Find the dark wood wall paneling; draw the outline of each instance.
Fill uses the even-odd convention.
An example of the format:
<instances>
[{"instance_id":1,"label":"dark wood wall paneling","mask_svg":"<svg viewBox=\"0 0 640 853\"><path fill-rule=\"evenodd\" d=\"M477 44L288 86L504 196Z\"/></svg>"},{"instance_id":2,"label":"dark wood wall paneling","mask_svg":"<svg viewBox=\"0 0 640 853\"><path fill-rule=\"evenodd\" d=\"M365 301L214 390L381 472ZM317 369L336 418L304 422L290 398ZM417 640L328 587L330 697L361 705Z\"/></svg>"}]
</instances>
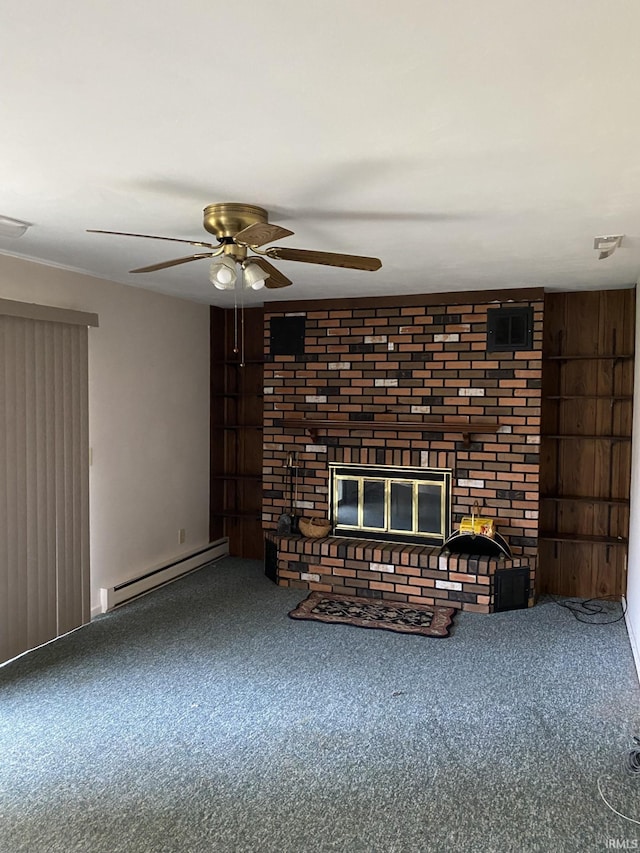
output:
<instances>
[{"instance_id":1,"label":"dark wood wall paneling","mask_svg":"<svg viewBox=\"0 0 640 853\"><path fill-rule=\"evenodd\" d=\"M211 434L210 473L210 539L229 536L230 553L235 556L262 559L264 551L261 516L262 512L263 392L263 307L244 309L244 367L239 353L234 352L236 335L233 310L211 307ZM238 332L239 344L242 337L242 316L238 316Z\"/></svg>"},{"instance_id":2,"label":"dark wood wall paneling","mask_svg":"<svg viewBox=\"0 0 640 853\"><path fill-rule=\"evenodd\" d=\"M634 289L545 294L545 317L541 461L540 572L541 592L583 598L624 594L626 587L626 564L629 518L635 306Z\"/></svg>"}]
</instances>

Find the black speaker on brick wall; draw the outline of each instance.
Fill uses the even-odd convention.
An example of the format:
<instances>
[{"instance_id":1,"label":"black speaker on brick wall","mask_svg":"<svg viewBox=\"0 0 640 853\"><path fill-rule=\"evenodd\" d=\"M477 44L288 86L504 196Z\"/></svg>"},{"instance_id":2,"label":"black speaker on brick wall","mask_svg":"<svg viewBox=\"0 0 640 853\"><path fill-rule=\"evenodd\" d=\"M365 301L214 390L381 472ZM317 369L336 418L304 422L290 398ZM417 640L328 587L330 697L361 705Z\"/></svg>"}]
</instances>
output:
<instances>
[{"instance_id":1,"label":"black speaker on brick wall","mask_svg":"<svg viewBox=\"0 0 640 853\"><path fill-rule=\"evenodd\" d=\"M305 328L305 316L298 316L272 317L270 321L270 355L290 355L295 356L304 354Z\"/></svg>"},{"instance_id":2,"label":"black speaker on brick wall","mask_svg":"<svg viewBox=\"0 0 640 853\"><path fill-rule=\"evenodd\" d=\"M533 346L533 309L529 306L520 306L516 307L498 308L489 309L487 313L487 350L491 352L530 350Z\"/></svg>"}]
</instances>

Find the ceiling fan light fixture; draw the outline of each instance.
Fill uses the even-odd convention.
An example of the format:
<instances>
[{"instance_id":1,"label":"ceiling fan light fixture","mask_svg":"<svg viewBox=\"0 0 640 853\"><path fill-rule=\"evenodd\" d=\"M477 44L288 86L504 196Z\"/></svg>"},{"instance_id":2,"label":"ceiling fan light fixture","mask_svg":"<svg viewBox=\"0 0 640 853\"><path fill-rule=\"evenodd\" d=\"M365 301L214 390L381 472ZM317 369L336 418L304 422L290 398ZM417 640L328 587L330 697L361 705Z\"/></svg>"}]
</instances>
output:
<instances>
[{"instance_id":1,"label":"ceiling fan light fixture","mask_svg":"<svg viewBox=\"0 0 640 853\"><path fill-rule=\"evenodd\" d=\"M233 289L237 279L236 262L230 257L225 256L219 260L214 261L210 267L210 281L216 288L222 290Z\"/></svg>"},{"instance_id":2,"label":"ceiling fan light fixture","mask_svg":"<svg viewBox=\"0 0 640 853\"><path fill-rule=\"evenodd\" d=\"M217 245L209 242L146 234L98 229L88 229L89 233L141 238L182 243L204 249L186 257L175 258L130 270L132 274L154 272L204 259L217 258L210 265L209 277L211 284L221 291L232 290L236 297L246 289L258 290L264 287L275 289L289 286L293 282L271 263L271 259L366 271L377 271L382 265L379 258L340 253L269 246L264 250L259 249L277 238L291 236L294 232L268 222L268 212L263 208L248 204L227 202L208 205L204 211L204 228L218 240ZM26 228L30 224L0 216L0 236L2 236L2 223ZM255 253L248 258L248 249Z\"/></svg>"},{"instance_id":3,"label":"ceiling fan light fixture","mask_svg":"<svg viewBox=\"0 0 640 853\"><path fill-rule=\"evenodd\" d=\"M261 289L265 286L265 282L270 274L264 270L262 268L258 263L248 261L243 265L245 286L257 290Z\"/></svg>"}]
</instances>

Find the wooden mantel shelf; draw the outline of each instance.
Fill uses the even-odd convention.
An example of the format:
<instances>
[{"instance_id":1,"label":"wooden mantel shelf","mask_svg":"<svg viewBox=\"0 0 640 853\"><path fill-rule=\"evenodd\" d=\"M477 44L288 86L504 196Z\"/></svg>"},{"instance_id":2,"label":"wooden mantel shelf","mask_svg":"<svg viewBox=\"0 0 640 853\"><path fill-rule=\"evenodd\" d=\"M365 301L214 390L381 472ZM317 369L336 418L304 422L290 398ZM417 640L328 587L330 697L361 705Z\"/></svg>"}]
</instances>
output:
<instances>
[{"instance_id":1,"label":"wooden mantel shelf","mask_svg":"<svg viewBox=\"0 0 640 853\"><path fill-rule=\"evenodd\" d=\"M398 432L414 432L457 433L462 435L465 446L469 446L471 434L494 434L498 432L499 426L497 422L492 423L451 421L391 421L379 419L364 421L358 421L342 419L296 418L282 418L282 424L288 427L306 429L314 442L317 441L319 431L333 429L345 429L349 431L364 430L384 430Z\"/></svg>"}]
</instances>

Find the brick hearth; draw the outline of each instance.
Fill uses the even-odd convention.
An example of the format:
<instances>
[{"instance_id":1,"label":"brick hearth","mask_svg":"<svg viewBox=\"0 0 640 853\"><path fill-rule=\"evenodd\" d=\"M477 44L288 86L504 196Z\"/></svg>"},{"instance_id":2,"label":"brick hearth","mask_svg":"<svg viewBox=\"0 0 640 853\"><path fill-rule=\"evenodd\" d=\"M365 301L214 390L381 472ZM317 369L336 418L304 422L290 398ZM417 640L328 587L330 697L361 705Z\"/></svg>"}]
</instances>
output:
<instances>
[{"instance_id":1,"label":"brick hearth","mask_svg":"<svg viewBox=\"0 0 640 853\"><path fill-rule=\"evenodd\" d=\"M434 298L415 297L412 304L389 305L389 299L347 300L320 307L307 303L265 306L265 367L263 528L278 548L278 582L283 585L427 603L440 603L485 612L493 610L493 578L497 568L529 566L533 604L537 556L541 370L543 304L540 290L517 293L518 304L534 308L534 333L531 351L491 353L487 351L487 310L513 304L509 291L489 303L485 294L464 294L465 304L434 304ZM286 465L289 453L298 453L299 476L297 514L310 517L328 515L328 462L442 468L452 470L452 529L478 500L483 514L494 516L513 553L512 562L440 555L440 548L328 537L322 540L276 536L278 516L289 509ZM270 318L304 314L306 323L304 355L270 356ZM468 446L459 430L448 432L446 422L483 422L499 430L496 434L472 433ZM340 425L321 428L313 439L304 429L285 423L290 418L341 420ZM422 421L443 422L442 433L419 429ZM394 422L415 422L415 431L392 430ZM384 430L376 428L375 420L384 420Z\"/></svg>"},{"instance_id":2,"label":"brick hearth","mask_svg":"<svg viewBox=\"0 0 640 853\"><path fill-rule=\"evenodd\" d=\"M269 532L266 536L278 546L278 579L280 584L298 588L426 604L441 604L486 613L493 611L495 593L494 586L495 575L498 570L529 567L530 577L535 578L536 560L531 557L517 557L511 560L442 553L439 547L412 546L330 537L316 539L294 536L278 536Z\"/></svg>"}]
</instances>

